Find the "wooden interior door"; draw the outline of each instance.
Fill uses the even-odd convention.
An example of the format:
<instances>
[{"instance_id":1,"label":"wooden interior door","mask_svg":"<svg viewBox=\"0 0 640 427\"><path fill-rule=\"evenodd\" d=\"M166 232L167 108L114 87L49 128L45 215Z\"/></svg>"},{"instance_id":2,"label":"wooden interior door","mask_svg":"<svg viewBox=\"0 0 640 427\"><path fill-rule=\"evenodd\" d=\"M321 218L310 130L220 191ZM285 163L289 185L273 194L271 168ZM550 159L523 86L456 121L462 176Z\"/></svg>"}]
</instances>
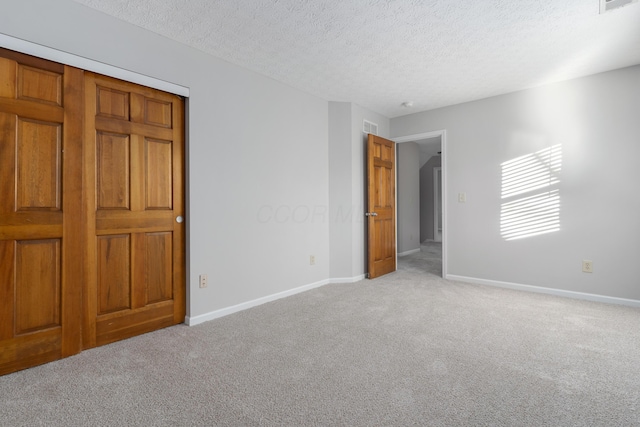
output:
<instances>
[{"instance_id":1,"label":"wooden interior door","mask_svg":"<svg viewBox=\"0 0 640 427\"><path fill-rule=\"evenodd\" d=\"M368 209L367 213L368 221L368 266L369 278L375 278L396 270L396 242L395 195L395 143L381 137L369 134L367 148Z\"/></svg>"},{"instance_id":2,"label":"wooden interior door","mask_svg":"<svg viewBox=\"0 0 640 427\"><path fill-rule=\"evenodd\" d=\"M0 375L78 353L81 348L81 291L83 250L81 244L82 191L81 184L82 134L82 71L73 68L0 49Z\"/></svg>"},{"instance_id":3,"label":"wooden interior door","mask_svg":"<svg viewBox=\"0 0 640 427\"><path fill-rule=\"evenodd\" d=\"M183 102L178 96L86 72L85 77L85 94L86 148L84 154L84 176L87 199L87 245L85 317L83 340L85 348L101 345L184 321L185 312L184 245L184 185L183 181L184 157Z\"/></svg>"}]
</instances>

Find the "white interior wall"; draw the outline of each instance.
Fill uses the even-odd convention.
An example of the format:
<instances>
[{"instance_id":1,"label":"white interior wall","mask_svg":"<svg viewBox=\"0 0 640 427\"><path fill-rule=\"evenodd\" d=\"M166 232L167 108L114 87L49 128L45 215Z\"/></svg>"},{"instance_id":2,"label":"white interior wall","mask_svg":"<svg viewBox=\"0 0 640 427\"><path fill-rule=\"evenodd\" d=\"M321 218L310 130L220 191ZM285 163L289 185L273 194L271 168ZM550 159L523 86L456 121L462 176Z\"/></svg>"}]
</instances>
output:
<instances>
[{"instance_id":1,"label":"white interior wall","mask_svg":"<svg viewBox=\"0 0 640 427\"><path fill-rule=\"evenodd\" d=\"M0 19L0 33L190 88L188 127L188 215L186 223L188 234L188 316L195 319L229 307L308 285L327 282L329 275L328 174L328 103L282 84L70 1L29 0L3 3ZM198 274L209 274L209 288L198 288ZM309 255L316 255L316 265L310 266Z\"/></svg>"},{"instance_id":2,"label":"white interior wall","mask_svg":"<svg viewBox=\"0 0 640 427\"><path fill-rule=\"evenodd\" d=\"M378 125L378 135L388 137L390 119L352 103L342 102L329 102L329 136L330 227L331 278L338 281L351 282L363 278L367 270L366 263L366 219L365 215L367 203L366 196L366 153L367 135L363 131L363 119Z\"/></svg>"},{"instance_id":3,"label":"white interior wall","mask_svg":"<svg viewBox=\"0 0 640 427\"><path fill-rule=\"evenodd\" d=\"M640 301L640 289L635 265L640 257L640 220L640 197L636 191L640 176L637 162L640 157L640 65L565 82L430 111L391 119L392 136L415 134L442 129L447 129L447 193L448 271L450 277L478 279L496 283L519 284ZM560 176L560 231L514 241L503 241L500 231L501 189L501 163L556 144L562 145L562 168ZM593 260L594 273L581 272L583 259ZM467 203L458 203L459 192L466 192Z\"/></svg>"},{"instance_id":4,"label":"white interior wall","mask_svg":"<svg viewBox=\"0 0 640 427\"><path fill-rule=\"evenodd\" d=\"M353 235L353 199L351 182L352 166L352 125L351 104L344 102L329 102L329 187L330 193L329 207L330 217L329 227L330 233L330 274L333 279L341 279L345 281L351 281L354 275L352 269L352 256L351 252Z\"/></svg>"}]
</instances>

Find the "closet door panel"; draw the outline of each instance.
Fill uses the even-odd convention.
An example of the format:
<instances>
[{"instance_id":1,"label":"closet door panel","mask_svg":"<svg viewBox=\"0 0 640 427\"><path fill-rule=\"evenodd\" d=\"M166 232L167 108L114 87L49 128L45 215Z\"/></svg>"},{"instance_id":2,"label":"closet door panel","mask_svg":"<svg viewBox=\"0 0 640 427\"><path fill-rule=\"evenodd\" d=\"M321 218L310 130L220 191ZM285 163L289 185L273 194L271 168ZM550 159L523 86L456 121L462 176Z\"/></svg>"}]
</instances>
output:
<instances>
[{"instance_id":1,"label":"closet door panel","mask_svg":"<svg viewBox=\"0 0 640 427\"><path fill-rule=\"evenodd\" d=\"M0 205L0 350L0 375L80 352L81 347L82 275L82 198L81 175L83 71L0 49L0 190L3 196Z\"/></svg>"}]
</instances>

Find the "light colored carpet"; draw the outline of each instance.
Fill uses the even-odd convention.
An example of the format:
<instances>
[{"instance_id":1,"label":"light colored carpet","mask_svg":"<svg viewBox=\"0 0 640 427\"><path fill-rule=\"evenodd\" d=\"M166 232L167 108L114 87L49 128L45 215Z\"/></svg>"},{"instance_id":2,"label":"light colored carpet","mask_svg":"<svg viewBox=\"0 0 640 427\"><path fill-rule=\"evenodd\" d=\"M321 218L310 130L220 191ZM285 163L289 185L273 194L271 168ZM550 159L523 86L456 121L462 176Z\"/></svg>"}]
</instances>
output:
<instances>
[{"instance_id":1,"label":"light colored carpet","mask_svg":"<svg viewBox=\"0 0 640 427\"><path fill-rule=\"evenodd\" d=\"M0 426L153 426L347 425L352 426L640 426L640 310L631 308L446 281L438 277L438 246L425 245L422 252L401 259L399 271L374 281L329 285L194 327L180 325L85 352L70 358L0 378Z\"/></svg>"}]
</instances>

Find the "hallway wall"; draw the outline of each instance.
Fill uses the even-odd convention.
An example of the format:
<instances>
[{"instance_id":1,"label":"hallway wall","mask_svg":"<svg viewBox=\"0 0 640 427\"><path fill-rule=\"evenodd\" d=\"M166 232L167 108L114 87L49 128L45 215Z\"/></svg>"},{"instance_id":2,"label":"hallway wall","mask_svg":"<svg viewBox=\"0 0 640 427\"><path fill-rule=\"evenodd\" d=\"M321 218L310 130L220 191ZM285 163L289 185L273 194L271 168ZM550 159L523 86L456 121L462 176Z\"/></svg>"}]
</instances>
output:
<instances>
[{"instance_id":1,"label":"hallway wall","mask_svg":"<svg viewBox=\"0 0 640 427\"><path fill-rule=\"evenodd\" d=\"M434 167L441 167L441 156L432 156L420 169L419 177L420 183L420 242L427 240L434 240L434 214L435 210L434 205Z\"/></svg>"},{"instance_id":2,"label":"hallway wall","mask_svg":"<svg viewBox=\"0 0 640 427\"><path fill-rule=\"evenodd\" d=\"M415 250L420 248L420 155L418 145L414 142L397 143L397 234L397 252L400 254Z\"/></svg>"}]
</instances>

